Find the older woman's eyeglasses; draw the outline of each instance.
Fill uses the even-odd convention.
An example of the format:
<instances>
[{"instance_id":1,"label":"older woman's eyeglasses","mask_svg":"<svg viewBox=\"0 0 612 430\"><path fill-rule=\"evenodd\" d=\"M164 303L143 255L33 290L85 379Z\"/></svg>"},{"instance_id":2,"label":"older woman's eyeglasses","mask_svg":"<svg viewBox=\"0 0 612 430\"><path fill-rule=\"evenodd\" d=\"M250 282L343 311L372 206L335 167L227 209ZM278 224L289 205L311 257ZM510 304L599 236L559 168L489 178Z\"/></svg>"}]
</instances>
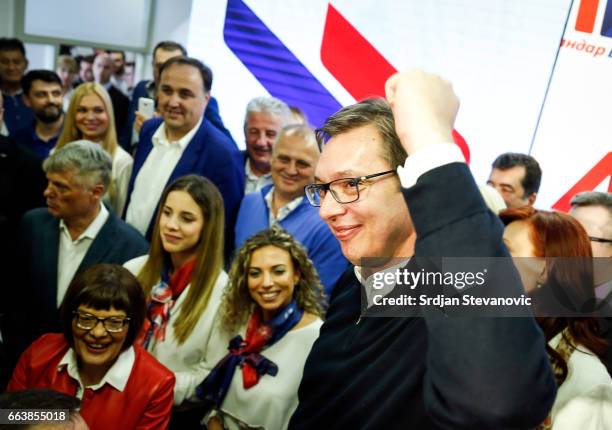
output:
<instances>
[{"instance_id":1,"label":"older woman's eyeglasses","mask_svg":"<svg viewBox=\"0 0 612 430\"><path fill-rule=\"evenodd\" d=\"M395 174L397 170L390 170L365 176L350 178L342 178L323 184L309 184L304 187L305 194L310 204L316 207L320 207L322 201L325 197L328 191L338 203L343 204L350 203L358 200L360 196L360 185L364 185L370 179L384 175L391 174Z\"/></svg>"},{"instance_id":2,"label":"older woman's eyeglasses","mask_svg":"<svg viewBox=\"0 0 612 430\"><path fill-rule=\"evenodd\" d=\"M77 327L84 330L92 330L101 321L107 332L121 332L126 324L130 321L130 318L124 317L113 317L99 318L93 315L86 313L82 313L78 311L73 311L74 316Z\"/></svg>"}]
</instances>

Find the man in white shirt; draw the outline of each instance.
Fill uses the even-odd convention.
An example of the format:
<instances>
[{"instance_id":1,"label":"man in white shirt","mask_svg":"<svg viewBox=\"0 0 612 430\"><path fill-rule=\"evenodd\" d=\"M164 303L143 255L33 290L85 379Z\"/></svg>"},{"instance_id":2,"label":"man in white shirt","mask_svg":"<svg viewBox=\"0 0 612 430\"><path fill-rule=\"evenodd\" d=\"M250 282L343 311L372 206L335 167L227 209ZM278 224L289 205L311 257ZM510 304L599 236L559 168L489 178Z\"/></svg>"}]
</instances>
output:
<instances>
[{"instance_id":1,"label":"man in white shirt","mask_svg":"<svg viewBox=\"0 0 612 430\"><path fill-rule=\"evenodd\" d=\"M69 144L52 154L43 165L49 183L44 193L48 208L33 209L24 215L20 228L19 255L21 282L14 304L28 314L28 323L21 329L29 329L29 333L21 333L22 337L27 338L57 329L59 323L57 310L70 283L77 272L97 263L121 264L147 252L148 244L138 232L107 210L101 200L109 185L112 163L110 157L99 145L88 141L77 141Z\"/></svg>"},{"instance_id":2,"label":"man in white shirt","mask_svg":"<svg viewBox=\"0 0 612 430\"><path fill-rule=\"evenodd\" d=\"M158 90L158 108L162 117L155 117L144 123L141 130L128 191L128 199L125 220L150 239L160 197L165 187L181 176L195 174L207 177L217 186L223 198L225 209L226 242L230 248L233 243L233 228L244 188L244 172L240 153L232 140L203 116L209 100L212 83L212 71L198 60L187 57L172 57L161 66Z\"/></svg>"},{"instance_id":3,"label":"man in white shirt","mask_svg":"<svg viewBox=\"0 0 612 430\"><path fill-rule=\"evenodd\" d=\"M245 194L251 193L267 185L272 183L271 170L272 147L281 129L291 122L291 112L288 106L282 101L273 97L256 97L249 102L247 106L244 127L246 147L245 156Z\"/></svg>"}]
</instances>

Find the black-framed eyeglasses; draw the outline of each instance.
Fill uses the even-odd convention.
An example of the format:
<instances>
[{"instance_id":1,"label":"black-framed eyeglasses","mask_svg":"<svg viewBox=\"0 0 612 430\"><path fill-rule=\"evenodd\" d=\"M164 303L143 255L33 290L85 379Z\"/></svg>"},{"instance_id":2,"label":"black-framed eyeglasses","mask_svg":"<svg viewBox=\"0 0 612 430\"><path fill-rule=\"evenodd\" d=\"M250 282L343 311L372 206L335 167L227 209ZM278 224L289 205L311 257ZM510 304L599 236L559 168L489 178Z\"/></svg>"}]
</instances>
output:
<instances>
[{"instance_id":1,"label":"black-framed eyeglasses","mask_svg":"<svg viewBox=\"0 0 612 430\"><path fill-rule=\"evenodd\" d=\"M320 184L309 184L304 187L306 197L311 205L316 207L320 207L322 201L325 197L328 190L338 203L343 204L350 203L358 200L360 196L360 185L373 178L389 174L396 174L396 169L369 175L351 178L345 178L337 179L328 183Z\"/></svg>"},{"instance_id":2,"label":"black-framed eyeglasses","mask_svg":"<svg viewBox=\"0 0 612 430\"><path fill-rule=\"evenodd\" d=\"M78 311L73 311L74 316L77 327L84 330L92 330L101 321L106 331L113 333L121 332L126 324L131 320L127 317L114 317L114 316L103 318L99 318L93 315L86 313L82 313Z\"/></svg>"},{"instance_id":3,"label":"black-framed eyeglasses","mask_svg":"<svg viewBox=\"0 0 612 430\"><path fill-rule=\"evenodd\" d=\"M589 240L594 242L603 243L612 243L612 239L608 239L596 237L589 236Z\"/></svg>"}]
</instances>

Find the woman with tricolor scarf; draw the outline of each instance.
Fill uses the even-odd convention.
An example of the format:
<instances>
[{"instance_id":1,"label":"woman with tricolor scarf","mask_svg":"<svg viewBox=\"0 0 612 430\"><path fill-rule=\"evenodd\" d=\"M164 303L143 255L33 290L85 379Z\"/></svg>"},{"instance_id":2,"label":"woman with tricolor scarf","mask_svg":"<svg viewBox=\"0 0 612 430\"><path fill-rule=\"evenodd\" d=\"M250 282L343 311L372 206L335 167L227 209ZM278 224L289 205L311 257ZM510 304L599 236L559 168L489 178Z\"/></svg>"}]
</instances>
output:
<instances>
[{"instance_id":1,"label":"woman with tricolor scarf","mask_svg":"<svg viewBox=\"0 0 612 430\"><path fill-rule=\"evenodd\" d=\"M147 316L139 341L150 353L175 374L176 380L174 395L174 406L180 405L195 394L195 388L213 364L205 362L207 344L212 333L213 321L222 297L222 291L228 280L226 273L222 270L224 213L223 200L217 188L207 179L193 174L179 178L166 188L161 198L151 243L149 254L129 261L124 266L137 276L148 299Z\"/></svg>"},{"instance_id":2,"label":"woman with tricolor scarf","mask_svg":"<svg viewBox=\"0 0 612 430\"><path fill-rule=\"evenodd\" d=\"M230 282L225 292L218 319L218 326L208 346L208 354L219 358L216 365L198 388L198 395L204 403L207 414L203 421L209 430L254 428L274 430L285 429L298 403L297 393L306 359L322 325L323 287L305 249L290 234L279 228L271 228L249 238L239 250L230 270Z\"/></svg>"}]
</instances>

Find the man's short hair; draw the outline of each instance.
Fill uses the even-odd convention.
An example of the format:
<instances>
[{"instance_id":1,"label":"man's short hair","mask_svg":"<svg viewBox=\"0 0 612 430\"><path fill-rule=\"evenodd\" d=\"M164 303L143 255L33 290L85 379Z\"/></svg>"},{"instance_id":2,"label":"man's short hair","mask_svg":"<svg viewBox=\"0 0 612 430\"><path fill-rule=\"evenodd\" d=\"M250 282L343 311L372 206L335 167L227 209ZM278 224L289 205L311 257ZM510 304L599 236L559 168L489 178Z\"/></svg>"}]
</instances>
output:
<instances>
[{"instance_id":1,"label":"man's short hair","mask_svg":"<svg viewBox=\"0 0 612 430\"><path fill-rule=\"evenodd\" d=\"M575 207L596 206L601 206L605 208L609 211L612 217L612 193L600 192L594 191L589 192L582 192L577 194L571 199L570 204Z\"/></svg>"},{"instance_id":2,"label":"man's short hair","mask_svg":"<svg viewBox=\"0 0 612 430\"><path fill-rule=\"evenodd\" d=\"M95 55L88 55L86 56L78 56L76 57L78 65L80 66L81 62L85 62L89 64L93 64L95 57Z\"/></svg>"},{"instance_id":3,"label":"man's short hair","mask_svg":"<svg viewBox=\"0 0 612 430\"><path fill-rule=\"evenodd\" d=\"M542 173L541 169L537 161L530 155L518 153L504 153L497 157L492 164L492 168L502 170L507 170L514 167L521 166L525 167L525 174L521 182L522 187L525 191L523 198L538 192L540 186Z\"/></svg>"},{"instance_id":4,"label":"man's short hair","mask_svg":"<svg viewBox=\"0 0 612 430\"><path fill-rule=\"evenodd\" d=\"M249 116L252 113L264 113L280 117L283 121L283 126L288 124L291 119L291 111L288 105L280 99L270 96L262 96L260 97L256 97L250 100L247 105L244 123L245 127Z\"/></svg>"},{"instance_id":5,"label":"man's short hair","mask_svg":"<svg viewBox=\"0 0 612 430\"><path fill-rule=\"evenodd\" d=\"M102 183L107 191L110 183L112 164L112 160L110 156L99 144L85 140L80 140L69 143L52 153L43 163L43 169L45 173L50 172L61 172L73 169L77 171L77 176L81 177L89 186L93 186L98 183Z\"/></svg>"},{"instance_id":6,"label":"man's short hair","mask_svg":"<svg viewBox=\"0 0 612 430\"><path fill-rule=\"evenodd\" d=\"M378 98L371 98L343 108L328 118L323 126L316 130L317 141L320 148L331 138L337 135L345 133L357 128L369 125L373 125L381 135L383 143L380 156L389 163L392 169L404 165L407 157L407 153L403 147L395 130L395 126L393 114L390 106L384 99Z\"/></svg>"},{"instance_id":7,"label":"man's short hair","mask_svg":"<svg viewBox=\"0 0 612 430\"><path fill-rule=\"evenodd\" d=\"M24 94L29 95L32 84L35 80L39 80L48 83L57 83L61 88L62 83L59 77L55 72L48 70L40 69L32 70L28 72L22 77L21 82L21 86Z\"/></svg>"},{"instance_id":8,"label":"man's short hair","mask_svg":"<svg viewBox=\"0 0 612 430\"><path fill-rule=\"evenodd\" d=\"M187 52L185 48L180 44L176 42L172 41L161 41L154 47L153 52L153 56L154 56L157 50L160 49L166 52L179 50L180 51L182 56L187 56Z\"/></svg>"},{"instance_id":9,"label":"man's short hair","mask_svg":"<svg viewBox=\"0 0 612 430\"><path fill-rule=\"evenodd\" d=\"M25 51L25 47L22 41L16 38L0 38L0 51L20 51L24 58L26 54Z\"/></svg>"},{"instance_id":10,"label":"man's short hair","mask_svg":"<svg viewBox=\"0 0 612 430\"><path fill-rule=\"evenodd\" d=\"M200 72L202 80L204 85L204 89L205 93L211 92L213 76L212 71L210 68L200 61L194 58L185 56L177 56L169 59L160 67L159 74L160 78L162 75L164 70L174 65L186 65L191 66L195 68Z\"/></svg>"},{"instance_id":11,"label":"man's short hair","mask_svg":"<svg viewBox=\"0 0 612 430\"><path fill-rule=\"evenodd\" d=\"M68 410L68 419L72 419L78 412L81 403L78 398L49 389L43 389L37 388L11 392L0 394L0 409L9 409L13 410L22 409L35 409L64 410ZM18 424L9 426L12 430L27 429L31 426L27 424Z\"/></svg>"},{"instance_id":12,"label":"man's short hair","mask_svg":"<svg viewBox=\"0 0 612 430\"><path fill-rule=\"evenodd\" d=\"M116 53L122 54L121 55L124 62L126 58L125 56L125 52L122 50L112 50L108 51L109 54Z\"/></svg>"},{"instance_id":13,"label":"man's short hair","mask_svg":"<svg viewBox=\"0 0 612 430\"><path fill-rule=\"evenodd\" d=\"M314 131L310 126L301 124L293 124L285 126L281 129L274 143L273 148L273 153L275 153L278 142L282 139L286 137L295 137L299 138L303 142L312 145L318 149L318 148Z\"/></svg>"}]
</instances>

